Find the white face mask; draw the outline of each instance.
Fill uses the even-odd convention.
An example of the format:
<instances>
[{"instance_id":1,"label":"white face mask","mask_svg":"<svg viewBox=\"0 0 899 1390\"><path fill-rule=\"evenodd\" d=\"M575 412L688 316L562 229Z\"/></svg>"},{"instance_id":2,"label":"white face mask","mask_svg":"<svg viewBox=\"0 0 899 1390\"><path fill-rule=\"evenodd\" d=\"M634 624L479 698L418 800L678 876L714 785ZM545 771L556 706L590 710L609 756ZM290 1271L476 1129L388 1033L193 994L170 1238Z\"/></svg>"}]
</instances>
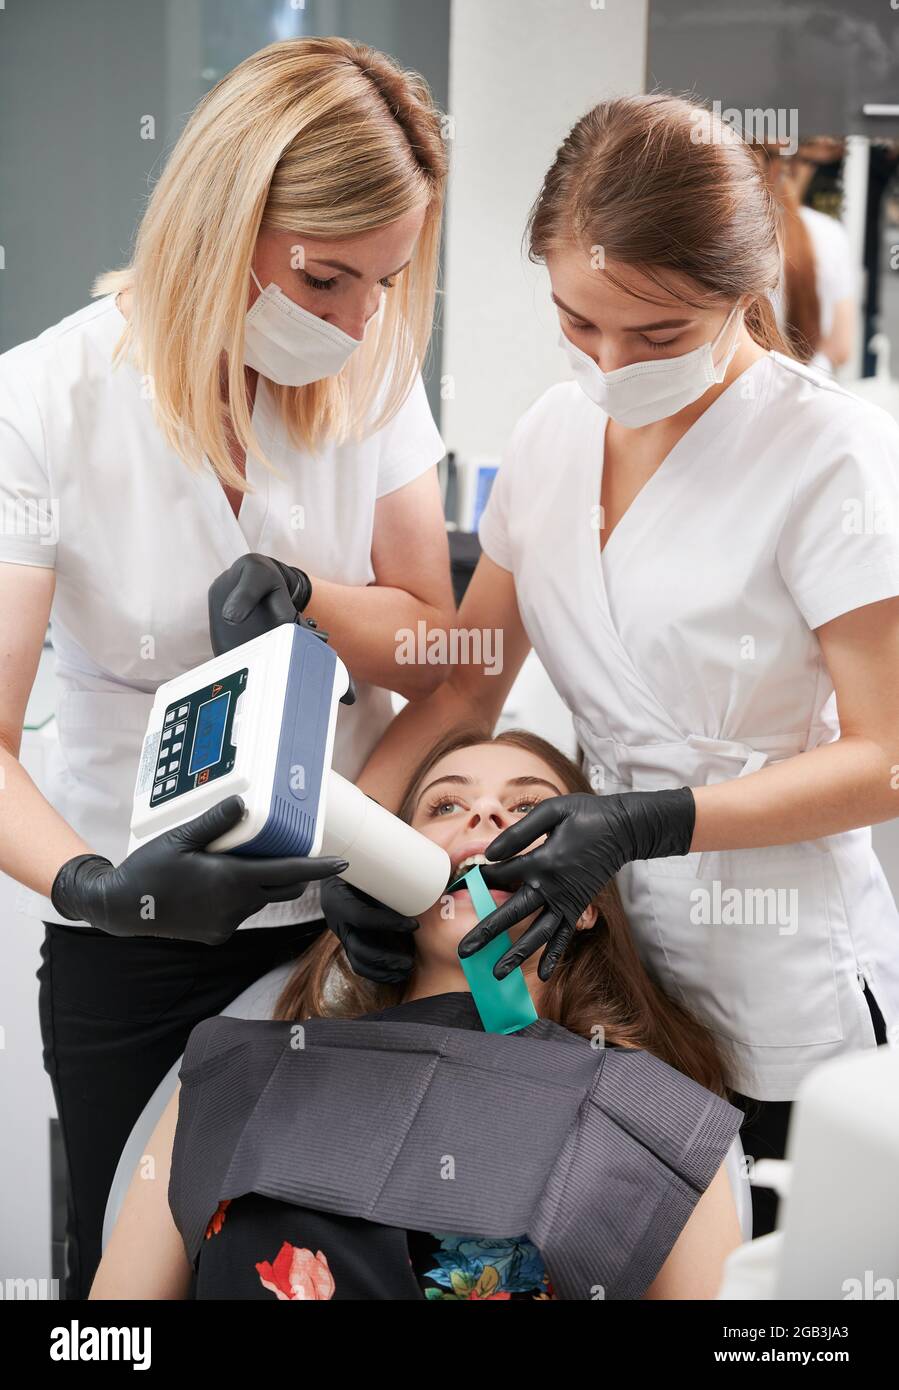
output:
<instances>
[{"instance_id":1,"label":"white face mask","mask_svg":"<svg viewBox=\"0 0 899 1390\"><path fill-rule=\"evenodd\" d=\"M575 377L586 395L623 427L636 428L670 417L697 400L713 385L721 382L737 348L743 311L736 305L714 339L685 354L670 358L640 361L606 373L561 331L559 341L569 357ZM732 342L724 356L716 366L714 354L735 313L739 315Z\"/></svg>"},{"instance_id":2,"label":"white face mask","mask_svg":"<svg viewBox=\"0 0 899 1390\"><path fill-rule=\"evenodd\" d=\"M251 274L261 294L246 315L244 362L274 383L287 386L301 386L338 374L361 342L291 301L273 281L264 291L251 267Z\"/></svg>"}]
</instances>

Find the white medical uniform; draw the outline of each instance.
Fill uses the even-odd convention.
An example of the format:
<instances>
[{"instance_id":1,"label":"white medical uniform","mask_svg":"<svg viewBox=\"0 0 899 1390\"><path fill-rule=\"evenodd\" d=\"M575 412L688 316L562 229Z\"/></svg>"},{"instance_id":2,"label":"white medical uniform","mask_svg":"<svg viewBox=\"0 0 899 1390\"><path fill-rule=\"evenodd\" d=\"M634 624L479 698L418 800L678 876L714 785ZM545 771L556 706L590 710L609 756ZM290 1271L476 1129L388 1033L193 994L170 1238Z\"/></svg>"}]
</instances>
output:
<instances>
[{"instance_id":1,"label":"white medical uniform","mask_svg":"<svg viewBox=\"0 0 899 1390\"><path fill-rule=\"evenodd\" d=\"M113 370L110 356L126 322L111 295L88 305L0 358L0 561L56 567L51 629L60 687L58 710L59 753L41 790L94 850L118 864L126 853L136 769L154 691L159 684L212 657L206 598L211 581L243 554L256 551L295 564L316 578L362 587L374 580L371 549L375 502L433 467L445 453L420 377L394 420L361 442L325 447L315 456L290 444L265 379L259 379L252 422L281 478L250 456L245 473L255 492L244 496L237 519L208 460L202 472L192 472L163 441L137 370L126 362ZM394 713L388 692L358 681L356 705L339 708L333 766L349 779L356 778ZM243 923L244 928L306 921L320 915L318 886L311 884L299 900L269 905ZM27 892L26 910L50 921L64 922L46 898Z\"/></svg>"},{"instance_id":2,"label":"white medical uniform","mask_svg":"<svg viewBox=\"0 0 899 1390\"><path fill-rule=\"evenodd\" d=\"M820 374L772 352L759 359L706 409L635 498L600 552L598 524L606 415L573 382L554 386L539 399L515 428L479 529L484 552L514 575L521 615L531 642L568 707L596 789L608 793L716 784L837 738L836 697L813 629L849 610L899 594L899 426L882 411L856 399ZM665 992L709 1026L727 1054L730 1085L759 1100L790 1100L808 1069L836 1053L875 1045L862 987L866 980L889 1025L899 1022L899 914L871 844L870 828L808 842L637 862L622 869L616 879L643 963Z\"/></svg>"}]
</instances>

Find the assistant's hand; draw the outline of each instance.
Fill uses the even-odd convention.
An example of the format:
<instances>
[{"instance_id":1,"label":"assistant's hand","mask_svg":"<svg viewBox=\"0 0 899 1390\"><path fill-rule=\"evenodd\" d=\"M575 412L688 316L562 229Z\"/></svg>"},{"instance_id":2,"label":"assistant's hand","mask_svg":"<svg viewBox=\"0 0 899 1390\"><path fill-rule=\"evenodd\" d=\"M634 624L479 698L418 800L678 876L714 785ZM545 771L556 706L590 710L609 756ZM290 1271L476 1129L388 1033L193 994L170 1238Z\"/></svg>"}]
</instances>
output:
<instances>
[{"instance_id":1,"label":"assistant's hand","mask_svg":"<svg viewBox=\"0 0 899 1390\"><path fill-rule=\"evenodd\" d=\"M347 861L333 858L253 858L206 850L205 846L239 822L244 808L240 796L230 796L194 819L163 834L130 853L117 868L100 855L79 855L60 866L50 893L53 905L64 918L87 921L90 925L114 936L162 937L214 944L225 942L245 919L272 902L289 901L302 895L308 881L328 877L347 867Z\"/></svg>"},{"instance_id":2,"label":"assistant's hand","mask_svg":"<svg viewBox=\"0 0 899 1390\"><path fill-rule=\"evenodd\" d=\"M240 557L212 582L208 595L210 640L215 654L219 655L296 618L307 606L313 590L306 572L258 553L250 553Z\"/></svg>"},{"instance_id":3,"label":"assistant's hand","mask_svg":"<svg viewBox=\"0 0 899 1390\"><path fill-rule=\"evenodd\" d=\"M695 824L695 803L691 788L607 795L573 794L547 799L491 842L484 854L493 862L481 866L481 875L488 888L512 889L519 885L510 898L484 919L459 942L459 956L468 956L536 910L540 915L494 966L494 976L500 980L545 943L537 972L540 980L548 980L576 928L577 921L599 891L627 862L689 853ZM519 853L545 833L547 841L526 854Z\"/></svg>"},{"instance_id":4,"label":"assistant's hand","mask_svg":"<svg viewBox=\"0 0 899 1390\"><path fill-rule=\"evenodd\" d=\"M415 948L411 935L420 925L414 919L402 916L378 901L339 878L324 881L321 890L322 911L328 926L342 943L353 970L359 975L379 983L398 983L407 978L413 966Z\"/></svg>"}]
</instances>

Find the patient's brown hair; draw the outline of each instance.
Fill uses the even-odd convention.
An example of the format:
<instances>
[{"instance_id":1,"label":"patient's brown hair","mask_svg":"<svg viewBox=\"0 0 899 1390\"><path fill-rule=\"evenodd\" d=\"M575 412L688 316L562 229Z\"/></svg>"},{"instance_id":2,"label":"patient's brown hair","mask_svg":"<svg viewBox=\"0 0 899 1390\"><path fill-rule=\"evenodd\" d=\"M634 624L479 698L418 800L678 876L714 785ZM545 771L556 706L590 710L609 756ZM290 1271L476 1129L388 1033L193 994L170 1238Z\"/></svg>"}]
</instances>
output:
<instances>
[{"instance_id":1,"label":"patient's brown hair","mask_svg":"<svg viewBox=\"0 0 899 1390\"><path fill-rule=\"evenodd\" d=\"M593 901L600 914L593 929L576 932L549 981L545 984L540 1015L590 1040L601 1025L606 1042L646 1050L719 1095L725 1093L721 1053L712 1034L678 1004L668 998L648 976L637 954L615 882L610 880ZM283 1020L300 1020L311 1017L354 1017L401 1004L407 984L377 984L355 974L337 937L327 930L304 952L278 1000L272 1017ZM482 728L467 726L443 735L410 776L398 815L411 823L419 788L435 764L449 753L482 744L498 743L519 748L538 757L551 768L569 793L592 793L591 785L576 764L540 737L526 731L508 730L494 736Z\"/></svg>"}]
</instances>

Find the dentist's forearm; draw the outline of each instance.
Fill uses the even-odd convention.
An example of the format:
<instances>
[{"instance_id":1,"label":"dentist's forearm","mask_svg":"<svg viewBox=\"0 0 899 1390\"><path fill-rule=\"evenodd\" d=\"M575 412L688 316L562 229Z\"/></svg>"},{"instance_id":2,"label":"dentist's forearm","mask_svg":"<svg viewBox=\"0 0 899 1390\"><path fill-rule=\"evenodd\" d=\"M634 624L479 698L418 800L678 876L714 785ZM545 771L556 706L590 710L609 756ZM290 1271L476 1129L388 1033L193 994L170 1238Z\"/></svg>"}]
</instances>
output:
<instances>
[{"instance_id":1,"label":"dentist's forearm","mask_svg":"<svg viewBox=\"0 0 899 1390\"><path fill-rule=\"evenodd\" d=\"M0 745L0 785L3 789L0 799L0 870L15 880L42 895L48 896L59 868L71 858L94 851L47 801L15 755L4 745Z\"/></svg>"},{"instance_id":2,"label":"dentist's forearm","mask_svg":"<svg viewBox=\"0 0 899 1390\"><path fill-rule=\"evenodd\" d=\"M452 610L437 607L404 590L377 585L359 586L342 585L312 577L312 597L302 616L314 618L320 628L328 632L330 645L335 649L355 679L395 691L410 700L429 694L447 677L447 668L434 663L402 661L403 643L399 632L419 633L419 623L433 641L434 634L447 633L455 618Z\"/></svg>"},{"instance_id":3,"label":"dentist's forearm","mask_svg":"<svg viewBox=\"0 0 899 1390\"><path fill-rule=\"evenodd\" d=\"M493 728L501 710L486 709L450 679L426 698L408 703L389 726L376 746L357 781L357 786L392 812L397 813L411 771L429 751L440 736L463 723L475 722Z\"/></svg>"},{"instance_id":4,"label":"dentist's forearm","mask_svg":"<svg viewBox=\"0 0 899 1390\"><path fill-rule=\"evenodd\" d=\"M763 847L817 839L860 827L877 824L899 816L899 749L889 750L870 738L845 735L837 741L803 753L747 775L716 784L692 788L697 809L691 851L705 851Z\"/></svg>"}]
</instances>

